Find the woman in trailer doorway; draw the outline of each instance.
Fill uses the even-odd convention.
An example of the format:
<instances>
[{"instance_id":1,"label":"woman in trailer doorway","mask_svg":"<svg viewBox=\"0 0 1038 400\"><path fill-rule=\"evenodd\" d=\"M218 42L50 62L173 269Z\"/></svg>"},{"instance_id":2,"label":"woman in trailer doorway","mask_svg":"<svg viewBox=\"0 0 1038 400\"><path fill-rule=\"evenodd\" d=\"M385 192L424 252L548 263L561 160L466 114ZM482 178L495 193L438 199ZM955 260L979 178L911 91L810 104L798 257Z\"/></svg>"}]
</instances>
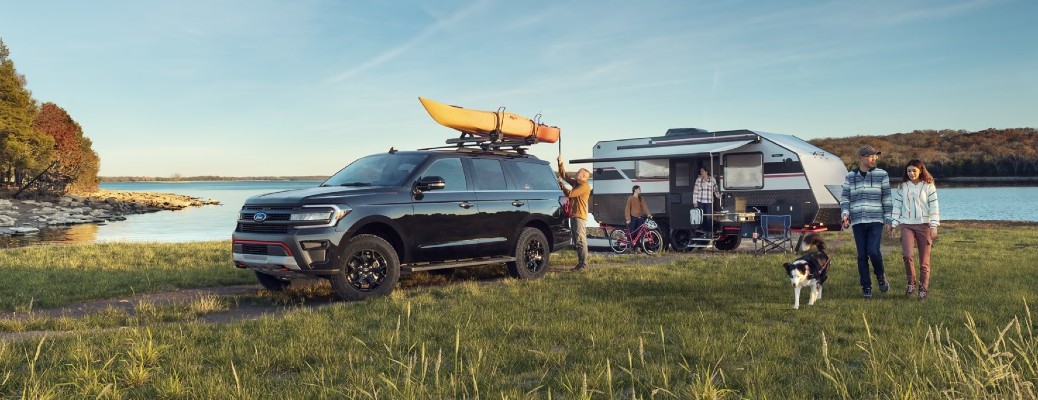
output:
<instances>
[{"instance_id":1,"label":"woman in trailer doorway","mask_svg":"<svg viewBox=\"0 0 1038 400\"><path fill-rule=\"evenodd\" d=\"M697 234L707 233L711 236L713 236L710 213L712 215L714 198L720 198L720 193L718 190L716 182L710 175L708 171L705 167L699 167L699 175L694 184L693 193L693 201L696 207L701 209L703 213L702 223L699 230L697 230Z\"/></svg>"}]
</instances>

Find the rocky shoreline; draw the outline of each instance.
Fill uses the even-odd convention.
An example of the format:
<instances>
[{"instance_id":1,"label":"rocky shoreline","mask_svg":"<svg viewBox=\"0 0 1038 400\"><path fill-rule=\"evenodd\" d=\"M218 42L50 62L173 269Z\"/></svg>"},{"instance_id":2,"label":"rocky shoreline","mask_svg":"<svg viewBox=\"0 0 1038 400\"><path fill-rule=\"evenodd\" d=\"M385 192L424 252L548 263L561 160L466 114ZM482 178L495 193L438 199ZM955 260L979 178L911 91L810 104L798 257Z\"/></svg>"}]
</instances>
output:
<instances>
[{"instance_id":1,"label":"rocky shoreline","mask_svg":"<svg viewBox=\"0 0 1038 400\"><path fill-rule=\"evenodd\" d=\"M100 190L90 194L43 200L0 199L0 235L9 235L30 234L38 232L40 228L92 223L103 224L112 221L125 220L126 215L149 213L168 210L180 210L185 208L219 204L220 202L171 193L131 192Z\"/></svg>"}]
</instances>

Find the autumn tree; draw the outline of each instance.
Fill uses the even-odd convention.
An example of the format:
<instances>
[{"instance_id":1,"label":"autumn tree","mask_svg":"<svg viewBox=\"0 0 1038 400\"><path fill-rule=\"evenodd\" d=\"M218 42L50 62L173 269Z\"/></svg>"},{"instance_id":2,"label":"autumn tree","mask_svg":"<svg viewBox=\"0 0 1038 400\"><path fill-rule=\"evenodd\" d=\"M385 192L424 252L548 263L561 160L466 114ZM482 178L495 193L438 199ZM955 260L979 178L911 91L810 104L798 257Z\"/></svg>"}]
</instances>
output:
<instances>
[{"instance_id":1,"label":"autumn tree","mask_svg":"<svg viewBox=\"0 0 1038 400\"><path fill-rule=\"evenodd\" d=\"M54 142L55 158L58 163L57 167L52 172L59 180L68 183L63 191L80 193L96 191L98 184L99 156L93 151L91 141L83 135L81 126L62 108L53 103L48 102L43 104L33 123L35 129L53 138Z\"/></svg>"}]
</instances>

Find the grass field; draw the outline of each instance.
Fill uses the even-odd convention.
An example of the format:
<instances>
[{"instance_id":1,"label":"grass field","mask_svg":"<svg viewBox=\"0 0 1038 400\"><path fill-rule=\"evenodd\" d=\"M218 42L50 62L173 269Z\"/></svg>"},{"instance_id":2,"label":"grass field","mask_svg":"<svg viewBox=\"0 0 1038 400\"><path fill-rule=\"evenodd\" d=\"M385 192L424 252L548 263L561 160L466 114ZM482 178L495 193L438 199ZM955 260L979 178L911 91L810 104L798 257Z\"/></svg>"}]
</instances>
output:
<instances>
[{"instance_id":1,"label":"grass field","mask_svg":"<svg viewBox=\"0 0 1038 400\"><path fill-rule=\"evenodd\" d=\"M228 307L217 299L166 311L145 307L142 315L93 315L94 323L66 321L66 333L0 342L0 397L59 398L660 398L993 398L1035 398L1038 379L1038 339L1030 306L1036 302L1038 227L951 227L942 228L933 259L930 300L921 302L903 297L904 275L899 251L885 251L891 291L868 301L861 300L851 239L845 237L833 252L834 262L822 301L812 306L792 310L792 291L781 267L790 255L691 254L666 263L644 264L644 257L598 257L590 272L558 272L536 281L466 281L397 292L385 299L299 308L277 316L226 324L202 324L191 316ZM107 245L19 249L0 252L2 308L9 311L182 287L251 283L252 275L229 267L226 243L205 243L186 251L172 245ZM555 253L554 265L572 265L572 252ZM249 301L285 301L273 296ZM145 264L133 259L147 253Z\"/></svg>"}]
</instances>

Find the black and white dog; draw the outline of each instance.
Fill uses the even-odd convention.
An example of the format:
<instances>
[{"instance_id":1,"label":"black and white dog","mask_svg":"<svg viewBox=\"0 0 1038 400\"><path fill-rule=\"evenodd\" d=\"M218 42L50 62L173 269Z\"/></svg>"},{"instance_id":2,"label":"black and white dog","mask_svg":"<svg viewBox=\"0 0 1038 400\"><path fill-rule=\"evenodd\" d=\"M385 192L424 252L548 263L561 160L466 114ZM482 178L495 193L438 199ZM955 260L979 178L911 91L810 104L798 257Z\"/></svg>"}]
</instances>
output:
<instances>
[{"instance_id":1,"label":"black and white dog","mask_svg":"<svg viewBox=\"0 0 1038 400\"><path fill-rule=\"evenodd\" d=\"M811 292L808 305L812 305L821 298L823 285L826 280L830 261L828 256L825 252L825 243L819 234L811 233L804 238L804 244L807 248L814 247L819 251L806 254L790 263L783 264L794 289L794 302L793 309L798 309L800 304L799 299L801 288L810 286Z\"/></svg>"}]
</instances>

